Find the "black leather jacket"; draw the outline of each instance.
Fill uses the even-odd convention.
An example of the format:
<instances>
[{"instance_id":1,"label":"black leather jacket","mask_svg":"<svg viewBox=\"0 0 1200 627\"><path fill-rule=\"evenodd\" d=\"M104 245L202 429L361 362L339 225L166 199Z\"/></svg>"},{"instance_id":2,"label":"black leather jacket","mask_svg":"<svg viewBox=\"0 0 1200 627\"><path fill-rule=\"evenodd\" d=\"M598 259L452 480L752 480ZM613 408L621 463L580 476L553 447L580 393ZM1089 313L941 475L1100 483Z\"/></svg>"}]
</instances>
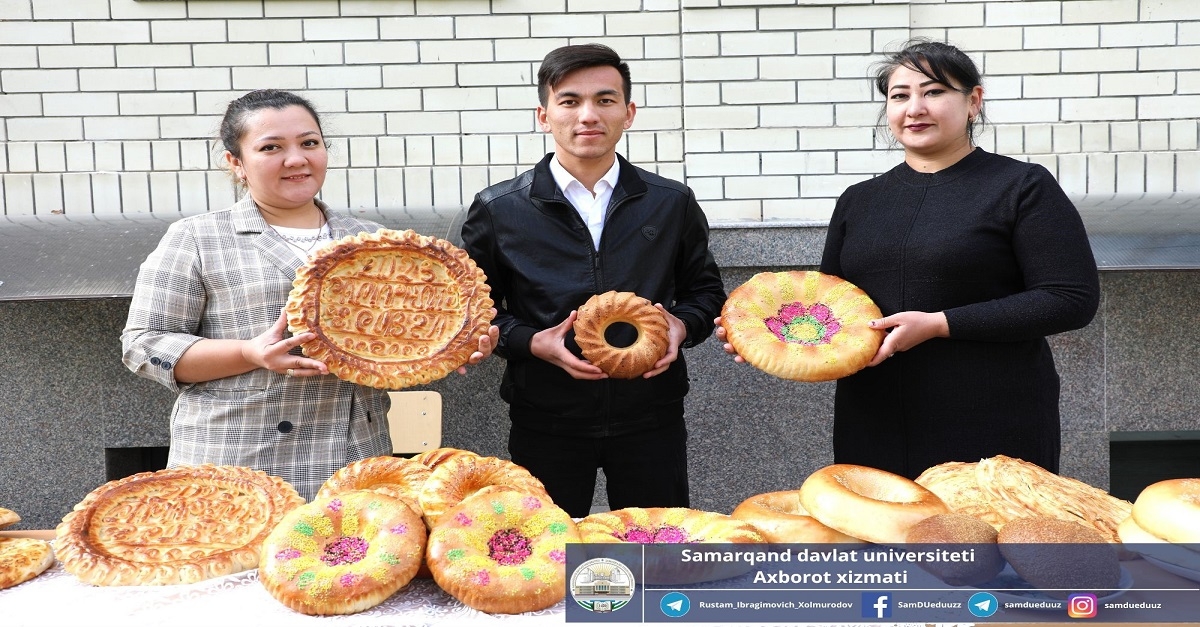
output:
<instances>
[{"instance_id":1,"label":"black leather jacket","mask_svg":"<svg viewBox=\"0 0 1200 627\"><path fill-rule=\"evenodd\" d=\"M486 274L498 312L494 323L501 329L497 353L508 361L499 393L509 403L512 422L543 432L594 437L635 432L682 420L683 399L689 388L683 353L666 371L649 379L585 381L572 378L564 369L531 355L530 340L536 332L558 325L591 296L611 290L633 292L667 308L687 326L686 348L709 337L726 296L718 268L708 248L708 223L690 188L632 165L619 156L619 174L597 251L586 224L558 188L548 165L552 152L532 169L511 180L488 187L475 196L462 229L465 250ZM579 357L573 333L567 334L567 347Z\"/></svg>"}]
</instances>

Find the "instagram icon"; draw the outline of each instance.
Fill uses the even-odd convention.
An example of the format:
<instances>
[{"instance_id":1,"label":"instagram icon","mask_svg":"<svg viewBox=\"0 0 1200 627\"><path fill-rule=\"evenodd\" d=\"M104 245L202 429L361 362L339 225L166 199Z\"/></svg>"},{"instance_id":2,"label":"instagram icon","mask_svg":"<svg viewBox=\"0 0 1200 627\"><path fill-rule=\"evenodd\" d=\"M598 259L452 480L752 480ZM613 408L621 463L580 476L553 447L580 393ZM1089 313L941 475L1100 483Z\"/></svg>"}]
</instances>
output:
<instances>
[{"instance_id":1,"label":"instagram icon","mask_svg":"<svg viewBox=\"0 0 1200 627\"><path fill-rule=\"evenodd\" d=\"M1089 593L1073 593L1067 597L1067 612L1069 617L1078 619L1093 618L1097 615L1097 598L1095 594Z\"/></svg>"}]
</instances>

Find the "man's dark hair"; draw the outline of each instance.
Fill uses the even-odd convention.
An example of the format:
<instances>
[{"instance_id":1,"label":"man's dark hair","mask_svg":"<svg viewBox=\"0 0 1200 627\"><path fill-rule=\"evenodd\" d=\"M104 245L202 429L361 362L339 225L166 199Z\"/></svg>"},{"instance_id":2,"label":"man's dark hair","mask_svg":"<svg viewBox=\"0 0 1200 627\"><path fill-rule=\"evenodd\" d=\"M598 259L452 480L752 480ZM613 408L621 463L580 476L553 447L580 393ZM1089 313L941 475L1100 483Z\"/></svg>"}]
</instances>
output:
<instances>
[{"instance_id":1,"label":"man's dark hair","mask_svg":"<svg viewBox=\"0 0 1200 627\"><path fill-rule=\"evenodd\" d=\"M632 85L629 67L613 49L601 44L591 43L557 48L546 55L538 72L538 95L540 103L544 108L548 103L550 90L557 85L570 73L577 70L602 66L610 66L618 70L623 80L624 99L626 104L630 103Z\"/></svg>"}]
</instances>

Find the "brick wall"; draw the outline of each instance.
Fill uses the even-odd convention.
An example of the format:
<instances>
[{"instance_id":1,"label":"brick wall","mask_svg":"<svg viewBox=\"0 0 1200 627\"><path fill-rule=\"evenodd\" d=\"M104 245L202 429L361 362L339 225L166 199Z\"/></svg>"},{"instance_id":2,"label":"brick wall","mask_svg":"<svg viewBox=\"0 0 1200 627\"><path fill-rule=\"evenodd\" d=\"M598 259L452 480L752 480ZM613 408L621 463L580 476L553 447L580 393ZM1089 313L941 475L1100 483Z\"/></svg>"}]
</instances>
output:
<instances>
[{"instance_id":1,"label":"brick wall","mask_svg":"<svg viewBox=\"0 0 1200 627\"><path fill-rule=\"evenodd\" d=\"M874 128L881 101L873 92L867 72L882 50L915 34L950 40L970 53L985 73L985 110L992 123L979 142L985 148L1045 165L1071 194L1200 192L1197 114L1200 110L1200 2L1191 0L330 0L0 0L0 202L6 215L216 210L232 202L232 190L211 140L225 103L251 88L276 87L302 92L322 110L333 147L323 198L333 206L467 205L476 190L525 170L551 146L534 125L536 68L547 50L569 43L600 41L617 49L632 65L638 116L620 149L630 160L692 185L712 220L825 220L844 187L887 169L901 158Z\"/></svg>"}]
</instances>

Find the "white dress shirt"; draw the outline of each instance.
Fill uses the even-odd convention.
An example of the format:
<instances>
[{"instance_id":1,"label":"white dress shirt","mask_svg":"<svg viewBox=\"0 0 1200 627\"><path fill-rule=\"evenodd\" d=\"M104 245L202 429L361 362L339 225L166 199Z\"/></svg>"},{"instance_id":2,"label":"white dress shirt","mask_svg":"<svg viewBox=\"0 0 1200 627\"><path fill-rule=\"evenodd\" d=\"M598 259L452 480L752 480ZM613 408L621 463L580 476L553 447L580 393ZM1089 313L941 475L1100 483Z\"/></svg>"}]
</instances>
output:
<instances>
[{"instance_id":1,"label":"white dress shirt","mask_svg":"<svg viewBox=\"0 0 1200 627\"><path fill-rule=\"evenodd\" d=\"M594 186L595 193L591 192L561 165L556 157L550 160L549 167L558 187L577 211L589 229L596 250L598 250L607 210L619 173L619 161L614 157L613 165Z\"/></svg>"}]
</instances>

